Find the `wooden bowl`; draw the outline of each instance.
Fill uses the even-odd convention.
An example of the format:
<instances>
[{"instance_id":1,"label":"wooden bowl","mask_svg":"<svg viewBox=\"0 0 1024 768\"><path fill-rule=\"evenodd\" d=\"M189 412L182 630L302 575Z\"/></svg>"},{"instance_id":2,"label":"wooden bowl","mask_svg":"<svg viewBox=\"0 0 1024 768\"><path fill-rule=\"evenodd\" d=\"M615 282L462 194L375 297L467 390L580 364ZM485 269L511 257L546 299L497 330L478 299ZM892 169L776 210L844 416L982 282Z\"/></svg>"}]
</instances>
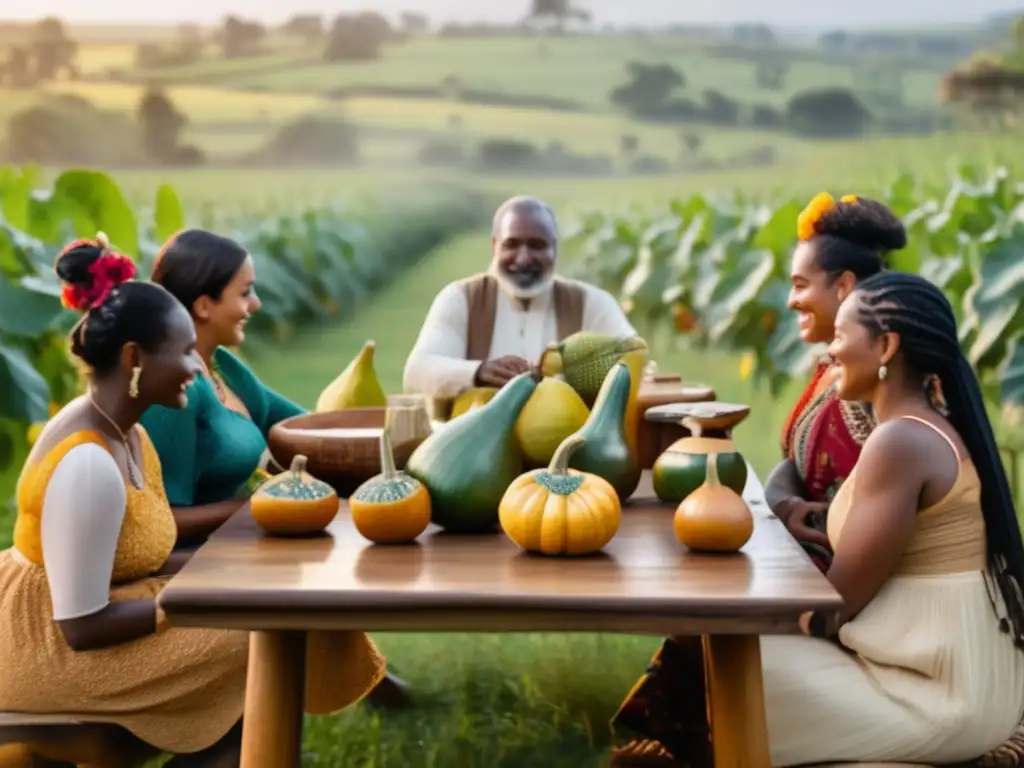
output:
<instances>
[{"instance_id":1,"label":"wooden bowl","mask_svg":"<svg viewBox=\"0 0 1024 768\"><path fill-rule=\"evenodd\" d=\"M342 498L348 497L360 484L381 472L380 455L380 436L389 418L388 407L347 409L333 412L303 414L287 419L273 426L269 434L268 445L274 460L283 467L288 467L296 454L307 456L307 469L309 473L331 485ZM417 436L408 430L392 431L392 446L396 465L400 470L414 450L427 436Z\"/></svg>"},{"instance_id":2,"label":"wooden bowl","mask_svg":"<svg viewBox=\"0 0 1024 768\"><path fill-rule=\"evenodd\" d=\"M645 420L655 422L684 424L689 418L700 424L704 431L729 431L744 420L750 412L750 405L713 401L705 402L675 403L656 406L645 411Z\"/></svg>"}]
</instances>

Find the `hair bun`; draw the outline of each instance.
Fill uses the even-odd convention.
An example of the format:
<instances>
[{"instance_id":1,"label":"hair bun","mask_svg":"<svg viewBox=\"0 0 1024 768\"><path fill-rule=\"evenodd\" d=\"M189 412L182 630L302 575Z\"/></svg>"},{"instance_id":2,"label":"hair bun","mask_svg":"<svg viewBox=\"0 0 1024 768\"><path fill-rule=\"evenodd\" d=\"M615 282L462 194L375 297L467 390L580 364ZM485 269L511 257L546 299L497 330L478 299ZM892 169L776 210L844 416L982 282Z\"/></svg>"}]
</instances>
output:
<instances>
[{"instance_id":1,"label":"hair bun","mask_svg":"<svg viewBox=\"0 0 1024 768\"><path fill-rule=\"evenodd\" d=\"M821 205L813 227L814 235L829 235L875 251L883 255L904 248L907 244L907 235L905 227L899 217L885 204L877 200L861 196L847 195L837 202L832 201L830 205Z\"/></svg>"},{"instance_id":2,"label":"hair bun","mask_svg":"<svg viewBox=\"0 0 1024 768\"><path fill-rule=\"evenodd\" d=\"M64 284L61 301L66 308L81 312L85 312L100 305L116 287L133 278L136 273L135 265L127 256L109 250L109 240L101 231L94 240L77 240L67 245L58 256L55 265L55 272Z\"/></svg>"}]
</instances>

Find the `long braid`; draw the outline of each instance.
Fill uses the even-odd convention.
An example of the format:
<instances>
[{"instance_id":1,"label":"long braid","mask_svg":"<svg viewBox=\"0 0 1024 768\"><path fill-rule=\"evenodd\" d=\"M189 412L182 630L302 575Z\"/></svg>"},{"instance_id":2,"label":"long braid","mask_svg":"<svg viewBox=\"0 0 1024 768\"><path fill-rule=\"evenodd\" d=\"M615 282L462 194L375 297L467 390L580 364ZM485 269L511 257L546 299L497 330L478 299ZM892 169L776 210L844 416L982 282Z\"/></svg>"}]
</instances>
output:
<instances>
[{"instance_id":1,"label":"long braid","mask_svg":"<svg viewBox=\"0 0 1024 768\"><path fill-rule=\"evenodd\" d=\"M1024 647L1024 548L1013 497L976 376L960 347L954 313L944 294L928 280L917 275L897 272L885 272L862 281L855 290L861 301L863 323L877 333L895 331L901 338L900 348L908 368L924 377L934 375L938 377L948 409L948 420L963 440L981 479L981 500L986 529L989 565L1004 600L1009 620L1003 628L1012 630L1017 647Z\"/></svg>"}]
</instances>

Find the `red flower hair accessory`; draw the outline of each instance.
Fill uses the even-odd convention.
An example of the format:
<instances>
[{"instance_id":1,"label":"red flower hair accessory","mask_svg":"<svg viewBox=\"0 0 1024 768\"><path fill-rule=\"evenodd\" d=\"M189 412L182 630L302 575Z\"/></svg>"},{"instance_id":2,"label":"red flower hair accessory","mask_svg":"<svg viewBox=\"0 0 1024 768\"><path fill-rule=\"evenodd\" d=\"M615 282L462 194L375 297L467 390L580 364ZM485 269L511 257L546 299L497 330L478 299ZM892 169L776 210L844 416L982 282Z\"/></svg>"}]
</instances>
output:
<instances>
[{"instance_id":1,"label":"red flower hair accessory","mask_svg":"<svg viewBox=\"0 0 1024 768\"><path fill-rule=\"evenodd\" d=\"M132 279L137 274L134 262L124 254L109 251L109 243L104 233L99 233L95 241L78 240L68 245L65 251L85 245L99 245L103 254L91 264L88 269L93 278L89 285L65 285L62 291L61 298L62 305L66 308L82 312L98 307L116 287Z\"/></svg>"}]
</instances>

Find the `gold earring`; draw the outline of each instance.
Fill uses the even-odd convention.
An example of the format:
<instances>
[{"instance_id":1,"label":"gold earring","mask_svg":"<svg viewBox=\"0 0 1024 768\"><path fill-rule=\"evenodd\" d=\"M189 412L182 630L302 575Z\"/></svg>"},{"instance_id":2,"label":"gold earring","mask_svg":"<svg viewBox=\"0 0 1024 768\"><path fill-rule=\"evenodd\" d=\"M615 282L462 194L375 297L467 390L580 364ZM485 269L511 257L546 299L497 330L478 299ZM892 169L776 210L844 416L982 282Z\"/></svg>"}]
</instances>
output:
<instances>
[{"instance_id":1,"label":"gold earring","mask_svg":"<svg viewBox=\"0 0 1024 768\"><path fill-rule=\"evenodd\" d=\"M882 364L878 370L878 377L881 382L887 380L888 370L886 365Z\"/></svg>"},{"instance_id":2,"label":"gold earring","mask_svg":"<svg viewBox=\"0 0 1024 768\"><path fill-rule=\"evenodd\" d=\"M129 384L129 388L128 392L130 397L135 400L139 395L139 381L141 376L142 370L141 366L134 366L132 370L132 375Z\"/></svg>"}]
</instances>

